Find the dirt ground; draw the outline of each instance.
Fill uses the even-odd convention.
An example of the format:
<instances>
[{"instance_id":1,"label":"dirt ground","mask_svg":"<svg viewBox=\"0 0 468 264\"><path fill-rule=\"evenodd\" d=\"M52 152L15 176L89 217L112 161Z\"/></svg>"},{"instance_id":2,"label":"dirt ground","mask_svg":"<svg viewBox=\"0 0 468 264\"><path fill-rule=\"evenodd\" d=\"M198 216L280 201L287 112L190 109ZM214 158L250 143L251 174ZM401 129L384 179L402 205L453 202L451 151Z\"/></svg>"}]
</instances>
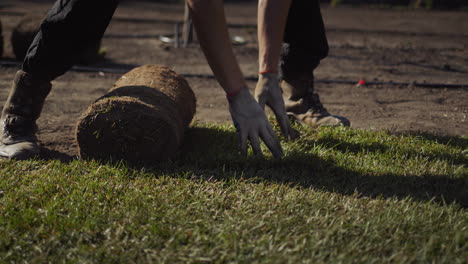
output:
<instances>
[{"instance_id":1,"label":"dirt ground","mask_svg":"<svg viewBox=\"0 0 468 264\"><path fill-rule=\"evenodd\" d=\"M352 127L360 129L387 130L394 132L425 132L440 135L468 135L468 88L422 88L394 83L413 83L468 84L468 12L353 8L348 7L330 8L324 6L322 10L330 44L330 54L316 70L317 90L325 106L330 112L348 117L352 123ZM183 6L129 1L121 4L103 39L103 46L106 50L106 61L94 66L117 68L146 64L161 64L171 66L175 71L185 74L212 74L197 44L192 44L187 48L176 48L159 40L158 36L162 34L173 34L176 21L181 21L183 14ZM40 140L48 150L56 155L74 156L78 152L73 138L77 118L93 101L105 93L121 75L116 73L82 72L71 71L53 82L54 87L46 102L42 115L38 122ZM226 8L231 34L245 38L248 44L235 46L235 50L245 76L255 77L257 70L257 49L255 25L256 6L251 4L227 4ZM202 122L231 122L223 92L214 79L192 77L188 79L198 99L195 120ZM9 41L12 29L25 14L45 12L51 5L52 1L2 0L0 11L5 41L4 61L13 61L13 53ZM7 96L16 67L0 66L0 100L3 104ZM358 82L359 79L384 82L384 84L357 87L353 84L327 83L322 80ZM251 88L255 86L255 81L248 81ZM304 34L314 34L305 29Z\"/></svg>"}]
</instances>

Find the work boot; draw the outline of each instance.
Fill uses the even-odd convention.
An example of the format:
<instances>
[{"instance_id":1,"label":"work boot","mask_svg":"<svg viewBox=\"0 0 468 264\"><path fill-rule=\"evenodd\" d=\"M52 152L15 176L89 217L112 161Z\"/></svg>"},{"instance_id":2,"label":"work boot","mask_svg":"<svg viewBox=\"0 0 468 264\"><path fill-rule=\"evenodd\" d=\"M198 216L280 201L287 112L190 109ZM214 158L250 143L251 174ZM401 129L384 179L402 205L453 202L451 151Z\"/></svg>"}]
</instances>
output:
<instances>
[{"instance_id":1,"label":"work boot","mask_svg":"<svg viewBox=\"0 0 468 264\"><path fill-rule=\"evenodd\" d=\"M16 73L11 91L3 109L0 121L0 157L20 160L34 157L40 153L40 147L37 141L36 133L37 129L36 121L39 117L46 97L50 91L52 84L48 81L40 81L34 78L29 74L21 70Z\"/></svg>"},{"instance_id":2,"label":"work boot","mask_svg":"<svg viewBox=\"0 0 468 264\"><path fill-rule=\"evenodd\" d=\"M314 80L312 72L311 74L300 75L298 78L290 79L284 78L280 83L283 93L287 114L293 117L302 124L314 128L321 126L340 126L338 125L350 126L350 121L344 117L336 115L331 115L324 107L320 101L319 95L314 92Z\"/></svg>"}]
</instances>

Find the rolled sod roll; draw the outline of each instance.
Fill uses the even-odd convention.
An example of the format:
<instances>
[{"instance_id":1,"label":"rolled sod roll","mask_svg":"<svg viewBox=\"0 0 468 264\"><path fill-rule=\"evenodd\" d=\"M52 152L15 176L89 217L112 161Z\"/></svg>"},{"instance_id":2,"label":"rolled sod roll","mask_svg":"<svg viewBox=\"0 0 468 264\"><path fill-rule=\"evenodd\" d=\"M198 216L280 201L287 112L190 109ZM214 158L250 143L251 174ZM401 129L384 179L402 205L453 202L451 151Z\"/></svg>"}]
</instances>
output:
<instances>
[{"instance_id":1,"label":"rolled sod roll","mask_svg":"<svg viewBox=\"0 0 468 264\"><path fill-rule=\"evenodd\" d=\"M23 60L26 55L29 48L35 37L39 31L42 21L45 18L40 16L34 15L25 16L16 26L13 30L11 37L11 42L14 53L17 60ZM76 63L81 64L92 64L96 63L99 59L103 57L104 53L105 52L101 52L101 40L98 41L90 42L83 51L76 55Z\"/></svg>"},{"instance_id":2,"label":"rolled sod roll","mask_svg":"<svg viewBox=\"0 0 468 264\"><path fill-rule=\"evenodd\" d=\"M195 114L196 100L193 92L185 79L167 67L154 65L146 65L134 69L121 77L109 92L94 102L82 115L78 121L76 129L76 138L80 156L85 159L110 160L123 160L133 163L154 164L174 157L183 139L184 132Z\"/></svg>"}]
</instances>

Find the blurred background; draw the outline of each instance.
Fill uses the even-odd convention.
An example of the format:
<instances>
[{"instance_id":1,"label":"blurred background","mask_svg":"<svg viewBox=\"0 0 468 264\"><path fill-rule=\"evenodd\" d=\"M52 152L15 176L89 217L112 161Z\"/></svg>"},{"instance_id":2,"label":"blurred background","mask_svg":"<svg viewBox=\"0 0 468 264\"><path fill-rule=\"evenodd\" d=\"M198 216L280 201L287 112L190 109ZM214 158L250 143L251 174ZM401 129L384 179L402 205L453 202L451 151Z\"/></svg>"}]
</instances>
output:
<instances>
[{"instance_id":1,"label":"blurred background","mask_svg":"<svg viewBox=\"0 0 468 264\"><path fill-rule=\"evenodd\" d=\"M386 7L384 6L409 7L416 8L439 9L449 9L468 8L468 0L320 0L320 2L333 6L344 5L372 5ZM148 1L166 3L179 3L184 1L182 0L146 0ZM258 0L225 0L225 2L255 2ZM123 0L128 1L130 0Z\"/></svg>"},{"instance_id":2,"label":"blurred background","mask_svg":"<svg viewBox=\"0 0 468 264\"><path fill-rule=\"evenodd\" d=\"M330 48L329 56L323 60L315 71L316 87L322 102L331 113L348 117L354 128L377 130L425 132L446 135L466 135L468 128L468 39L468 0L327 0L322 2L322 12ZM73 135L76 120L88 105L105 93L122 74L139 65L150 64L166 65L185 76L197 96L197 112L194 119L201 122L220 123L231 123L224 92L214 78L196 39L187 46L175 44L176 35L181 37L184 14L184 0L122 0L101 42L90 48L89 56L83 53L81 64L53 82L54 88L49 96L39 123L40 128L39 137L46 146L57 151L74 155L76 150ZM42 18L55 0L0 0L0 15L3 52L0 56L0 102L5 102L15 71L22 61L15 51L14 41L28 48L15 33L33 32L40 22L26 23L31 16ZM255 88L258 69L258 47L256 27L257 0L225 0L226 15L236 57L251 89ZM315 34L306 24L303 29L305 34ZM355 85L363 79L366 85Z\"/></svg>"}]
</instances>

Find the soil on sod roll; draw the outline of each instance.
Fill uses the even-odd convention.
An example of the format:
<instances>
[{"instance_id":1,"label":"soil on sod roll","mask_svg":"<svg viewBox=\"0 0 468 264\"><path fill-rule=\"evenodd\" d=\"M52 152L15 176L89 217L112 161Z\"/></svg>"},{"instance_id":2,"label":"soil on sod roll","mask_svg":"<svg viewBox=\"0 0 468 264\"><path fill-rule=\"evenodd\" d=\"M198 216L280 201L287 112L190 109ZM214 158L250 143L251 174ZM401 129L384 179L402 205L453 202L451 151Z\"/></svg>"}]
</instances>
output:
<instances>
[{"instance_id":1,"label":"soil on sod roll","mask_svg":"<svg viewBox=\"0 0 468 264\"><path fill-rule=\"evenodd\" d=\"M13 30L11 38L11 42L15 56L17 60L23 60L28 50L36 35L40 31L40 26L44 18L40 16L35 15L31 15L23 18L16 26ZM101 41L95 41L87 44L84 50L77 55L74 61L78 64L93 64L99 61L103 57L103 52L100 52Z\"/></svg>"},{"instance_id":2,"label":"soil on sod roll","mask_svg":"<svg viewBox=\"0 0 468 264\"><path fill-rule=\"evenodd\" d=\"M124 160L133 163L151 164L155 162L166 160L174 156L181 141L182 137L180 130L180 125L181 121L170 115L170 110L175 111L175 108L170 109L163 107L159 108L155 106L147 104L137 99L130 97L109 97L98 101L90 106L80 119L78 123L76 138L78 143L80 156L85 159L90 158L100 160Z\"/></svg>"},{"instance_id":3,"label":"soil on sod roll","mask_svg":"<svg viewBox=\"0 0 468 264\"><path fill-rule=\"evenodd\" d=\"M109 92L94 103L83 113L78 122L76 132L76 138L81 158L92 158L102 160L125 160L133 163L154 164L174 157L182 141L184 132L195 111L195 104L191 108L183 107L182 111L189 109L189 113L181 114L182 98L188 98L187 103L195 102L194 94L184 79L176 74L164 75L154 69L159 69L164 73L170 70L166 67L154 66L150 65L137 68L124 75ZM173 85L170 87L158 87L156 83L163 85ZM148 80L150 73L154 81ZM146 82L150 85L139 85ZM124 82L125 86L118 86ZM125 82L120 81L125 78Z\"/></svg>"},{"instance_id":4,"label":"soil on sod roll","mask_svg":"<svg viewBox=\"0 0 468 264\"><path fill-rule=\"evenodd\" d=\"M187 126L190 124L195 113L196 105L196 99L194 93L185 79L167 66L155 65L145 65L134 69L123 76L117 81L111 91L112 91L120 87L131 86L143 86L151 88L161 92L170 97L176 104L183 121L183 125Z\"/></svg>"}]
</instances>

